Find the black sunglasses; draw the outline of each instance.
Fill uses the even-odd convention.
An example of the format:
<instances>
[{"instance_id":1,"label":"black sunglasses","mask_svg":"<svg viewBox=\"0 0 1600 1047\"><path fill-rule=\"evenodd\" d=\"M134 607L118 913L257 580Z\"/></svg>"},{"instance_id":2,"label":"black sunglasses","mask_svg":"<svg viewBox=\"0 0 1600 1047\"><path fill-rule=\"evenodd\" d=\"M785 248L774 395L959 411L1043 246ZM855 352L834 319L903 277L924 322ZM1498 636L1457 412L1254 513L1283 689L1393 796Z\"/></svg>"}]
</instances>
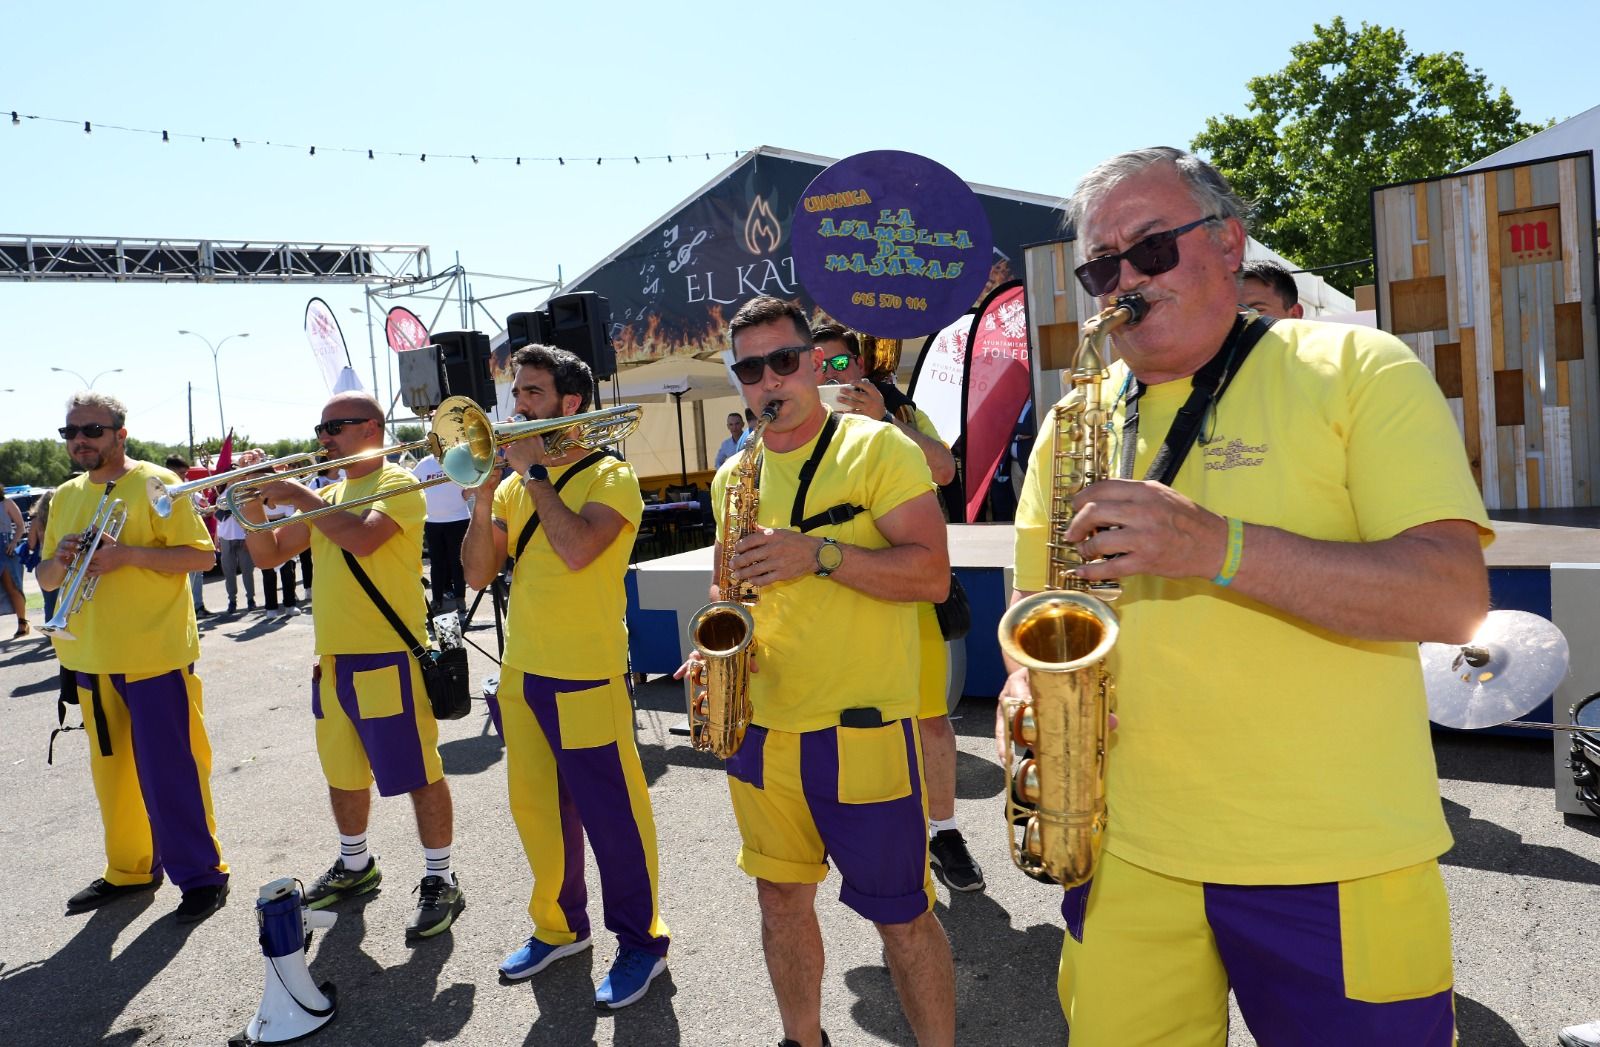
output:
<instances>
[{"instance_id":1,"label":"black sunglasses","mask_svg":"<svg viewBox=\"0 0 1600 1047\"><path fill-rule=\"evenodd\" d=\"M1222 219L1219 214L1205 217L1179 227L1149 235L1122 252L1093 258L1073 270L1087 293L1096 298L1114 293L1120 282L1122 260L1126 261L1142 274L1151 277L1163 274L1175 268L1179 262L1178 238L1204 224Z\"/></svg>"},{"instance_id":2,"label":"black sunglasses","mask_svg":"<svg viewBox=\"0 0 1600 1047\"><path fill-rule=\"evenodd\" d=\"M98 439L112 428L96 422L81 426L69 424L57 429L63 440L74 440L80 433L90 439Z\"/></svg>"},{"instance_id":3,"label":"black sunglasses","mask_svg":"<svg viewBox=\"0 0 1600 1047\"><path fill-rule=\"evenodd\" d=\"M314 433L319 436L325 432L331 436L338 436L346 425L355 425L374 420L369 418L345 418L331 420L314 426Z\"/></svg>"},{"instance_id":4,"label":"black sunglasses","mask_svg":"<svg viewBox=\"0 0 1600 1047\"><path fill-rule=\"evenodd\" d=\"M777 349L761 357L751 357L735 361L730 368L744 386L754 384L761 380L765 369L769 366L776 375L785 376L795 373L799 366L800 354L810 351L809 346L797 346Z\"/></svg>"}]
</instances>

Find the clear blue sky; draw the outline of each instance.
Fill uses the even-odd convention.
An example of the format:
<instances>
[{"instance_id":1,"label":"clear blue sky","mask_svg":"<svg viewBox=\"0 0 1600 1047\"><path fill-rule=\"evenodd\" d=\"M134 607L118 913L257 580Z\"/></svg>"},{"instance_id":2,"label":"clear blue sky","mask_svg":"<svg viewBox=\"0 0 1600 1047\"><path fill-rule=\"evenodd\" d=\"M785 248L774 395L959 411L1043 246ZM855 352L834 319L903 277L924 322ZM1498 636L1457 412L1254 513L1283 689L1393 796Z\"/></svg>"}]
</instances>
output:
<instances>
[{"instance_id":1,"label":"clear blue sky","mask_svg":"<svg viewBox=\"0 0 1600 1047\"><path fill-rule=\"evenodd\" d=\"M1187 143L1210 115L1243 111L1247 78L1282 68L1290 46L1336 15L1400 27L1415 51L1460 50L1533 119L1565 118L1596 104L1588 73L1599 16L1591 2L1521 4L1513 27L1503 5L1392 2L1086 5L1055 2L875 4L632 3L134 4L93 2L14 4L6 15L0 111L317 146L319 152L197 143L40 121L0 122L0 231L27 234L427 243L437 269L459 259L474 272L572 279L705 183L730 160L551 165L383 159L333 152L335 145L410 152L590 156L714 153L766 144L835 157L886 147L927 154L973 182L1064 195L1093 162L1126 147ZM97 387L123 396L133 435L179 443L186 438L185 382L192 381L198 435L215 434L218 410L209 351L180 327L217 339L248 330L221 350L221 385L228 424L261 440L308 432L327 391L300 328L306 299L321 294L339 315L364 379L371 380L358 287L0 283L4 365L0 439L46 436L61 424L64 400L81 383L51 365L101 377ZM498 314L538 304L538 295L497 303ZM390 363L378 330L380 370ZM508 289L479 280L479 294Z\"/></svg>"}]
</instances>

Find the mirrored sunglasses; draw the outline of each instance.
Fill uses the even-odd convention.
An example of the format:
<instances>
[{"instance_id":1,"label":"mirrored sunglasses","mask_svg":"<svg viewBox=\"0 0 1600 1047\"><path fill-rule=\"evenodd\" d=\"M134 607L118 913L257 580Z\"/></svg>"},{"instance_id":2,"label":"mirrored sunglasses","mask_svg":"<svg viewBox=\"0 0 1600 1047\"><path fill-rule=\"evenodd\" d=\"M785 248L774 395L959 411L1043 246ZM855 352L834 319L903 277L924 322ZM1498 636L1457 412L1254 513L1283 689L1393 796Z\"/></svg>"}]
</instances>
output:
<instances>
[{"instance_id":1,"label":"mirrored sunglasses","mask_svg":"<svg viewBox=\"0 0 1600 1047\"><path fill-rule=\"evenodd\" d=\"M848 368L853 358L847 353L840 353L826 358L824 362L826 367L832 370L841 372Z\"/></svg>"}]
</instances>

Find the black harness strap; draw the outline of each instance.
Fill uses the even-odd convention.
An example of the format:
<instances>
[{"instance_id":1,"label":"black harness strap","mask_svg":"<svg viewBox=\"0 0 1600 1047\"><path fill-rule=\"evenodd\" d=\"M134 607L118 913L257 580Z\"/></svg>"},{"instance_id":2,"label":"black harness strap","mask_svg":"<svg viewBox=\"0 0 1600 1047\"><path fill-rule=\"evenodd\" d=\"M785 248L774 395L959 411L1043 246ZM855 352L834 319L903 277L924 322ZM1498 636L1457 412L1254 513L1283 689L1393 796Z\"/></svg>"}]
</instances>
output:
<instances>
[{"instance_id":1,"label":"black harness strap","mask_svg":"<svg viewBox=\"0 0 1600 1047\"><path fill-rule=\"evenodd\" d=\"M1256 344L1275 321L1271 318L1241 313L1222 346L1193 377L1191 394L1176 414L1144 477L1170 487L1187 458L1207 414L1214 414L1218 403ZM1132 477L1137 449L1139 418L1138 401L1145 388L1144 383L1136 381L1127 401L1121 437L1123 443L1121 476Z\"/></svg>"},{"instance_id":2,"label":"black harness strap","mask_svg":"<svg viewBox=\"0 0 1600 1047\"><path fill-rule=\"evenodd\" d=\"M837 525L845 523L866 510L864 506L842 503L809 517L804 516L805 502L813 478L839 425L838 416L830 412L811 455L800 470L799 481L791 513L791 526L804 533L826 525Z\"/></svg>"},{"instance_id":3,"label":"black harness strap","mask_svg":"<svg viewBox=\"0 0 1600 1047\"><path fill-rule=\"evenodd\" d=\"M429 656L429 651L409 631L372 581L359 564L356 557L347 550L341 550L351 572L367 595L399 636L406 644L411 654L420 661Z\"/></svg>"},{"instance_id":4,"label":"black harness strap","mask_svg":"<svg viewBox=\"0 0 1600 1047\"><path fill-rule=\"evenodd\" d=\"M559 493L569 480L585 469L606 457L610 456L610 452L605 450L597 450L581 459L553 483L554 490ZM539 525L539 517L536 510L531 516L520 533L514 551L509 558L513 565L520 558Z\"/></svg>"}]
</instances>

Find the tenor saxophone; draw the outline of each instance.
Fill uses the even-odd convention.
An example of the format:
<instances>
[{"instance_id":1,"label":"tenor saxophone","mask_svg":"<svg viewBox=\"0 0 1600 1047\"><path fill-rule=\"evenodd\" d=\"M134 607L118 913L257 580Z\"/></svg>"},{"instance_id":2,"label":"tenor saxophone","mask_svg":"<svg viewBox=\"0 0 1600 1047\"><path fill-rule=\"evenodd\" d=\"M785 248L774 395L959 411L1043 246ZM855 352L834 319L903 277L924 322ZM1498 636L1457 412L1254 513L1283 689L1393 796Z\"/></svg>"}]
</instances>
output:
<instances>
[{"instance_id":1,"label":"tenor saxophone","mask_svg":"<svg viewBox=\"0 0 1600 1047\"><path fill-rule=\"evenodd\" d=\"M1137 324L1149 309L1146 300L1130 293L1087 322L1073 361L1070 392L1054 407L1047 588L1013 604L999 622L999 642L1008 659L1028 670L1030 697L1009 708L1012 741L1031 750L1032 756L1016 762L1013 745L1007 747L1006 770L1010 785L1006 814L1012 860L1024 873L1072 887L1089 879L1097 862L1107 822L1106 789L1109 717L1114 705L1115 682L1103 663L1117 640L1118 620L1109 603L1120 595L1120 584L1084 581L1074 571L1085 561L1064 537L1073 519L1072 497L1092 483L1112 476L1111 445L1113 407L1104 400L1105 342L1116 328Z\"/></svg>"},{"instance_id":2,"label":"tenor saxophone","mask_svg":"<svg viewBox=\"0 0 1600 1047\"><path fill-rule=\"evenodd\" d=\"M748 608L759 600L755 586L734 577L731 564L735 544L758 527L759 483L764 431L777 415L779 403L769 403L758 420L725 493L721 531L718 538L719 564L715 580L720 598L698 609L687 626L690 641L703 658L691 668L688 704L690 738L693 748L727 760L739 749L752 717L749 689L749 661L753 648L755 621Z\"/></svg>"}]
</instances>

